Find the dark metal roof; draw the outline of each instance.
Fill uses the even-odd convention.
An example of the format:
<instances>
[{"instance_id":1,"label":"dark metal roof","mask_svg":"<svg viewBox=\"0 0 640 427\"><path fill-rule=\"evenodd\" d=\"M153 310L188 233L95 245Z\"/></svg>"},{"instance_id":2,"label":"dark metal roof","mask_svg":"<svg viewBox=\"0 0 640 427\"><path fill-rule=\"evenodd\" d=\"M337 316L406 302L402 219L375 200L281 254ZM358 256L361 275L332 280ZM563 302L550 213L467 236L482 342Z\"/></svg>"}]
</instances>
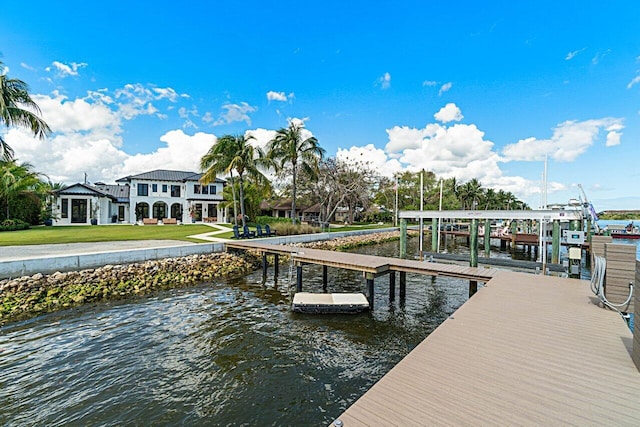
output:
<instances>
[{"instance_id":1,"label":"dark metal roof","mask_svg":"<svg viewBox=\"0 0 640 427\"><path fill-rule=\"evenodd\" d=\"M59 195L81 195L102 196L111 197L109 194L103 191L88 184L77 183L72 185L71 185L55 191L54 194Z\"/></svg>"},{"instance_id":2,"label":"dark metal roof","mask_svg":"<svg viewBox=\"0 0 640 427\"><path fill-rule=\"evenodd\" d=\"M101 183L95 187L97 188L111 197L116 199L116 201L121 203L125 203L129 202L129 198L130 188L128 185L115 185L103 184Z\"/></svg>"},{"instance_id":3,"label":"dark metal roof","mask_svg":"<svg viewBox=\"0 0 640 427\"><path fill-rule=\"evenodd\" d=\"M130 175L116 180L116 182L131 182L132 179L155 181L180 181L184 182L189 181L198 181L202 176L202 174L194 172L184 171L164 170L160 169L135 175ZM224 183L225 181L217 178L215 182Z\"/></svg>"},{"instance_id":4,"label":"dark metal roof","mask_svg":"<svg viewBox=\"0 0 640 427\"><path fill-rule=\"evenodd\" d=\"M76 183L54 192L57 196L66 195L85 195L103 197L108 197L117 202L124 203L129 202L129 186L125 185L109 185L101 183L97 186L81 183Z\"/></svg>"}]
</instances>

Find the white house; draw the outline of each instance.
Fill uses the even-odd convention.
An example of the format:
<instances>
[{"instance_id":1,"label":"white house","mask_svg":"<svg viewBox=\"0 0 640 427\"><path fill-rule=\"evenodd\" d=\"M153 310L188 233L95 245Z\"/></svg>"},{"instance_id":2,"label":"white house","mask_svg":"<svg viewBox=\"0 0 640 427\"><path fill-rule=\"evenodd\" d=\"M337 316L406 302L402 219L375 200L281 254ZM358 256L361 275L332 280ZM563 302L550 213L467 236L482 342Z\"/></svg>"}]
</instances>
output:
<instances>
[{"instance_id":1,"label":"white house","mask_svg":"<svg viewBox=\"0 0 640 427\"><path fill-rule=\"evenodd\" d=\"M226 222L226 211L220 207L225 181L218 179L208 185L202 185L199 180L203 174L193 172L165 170L157 170L119 178L115 186L97 182L93 185L77 183L56 192L55 215L55 224L85 224L94 219L101 224L113 222L134 223L149 218L161 219L170 218L185 222L197 221L218 222Z\"/></svg>"}]
</instances>

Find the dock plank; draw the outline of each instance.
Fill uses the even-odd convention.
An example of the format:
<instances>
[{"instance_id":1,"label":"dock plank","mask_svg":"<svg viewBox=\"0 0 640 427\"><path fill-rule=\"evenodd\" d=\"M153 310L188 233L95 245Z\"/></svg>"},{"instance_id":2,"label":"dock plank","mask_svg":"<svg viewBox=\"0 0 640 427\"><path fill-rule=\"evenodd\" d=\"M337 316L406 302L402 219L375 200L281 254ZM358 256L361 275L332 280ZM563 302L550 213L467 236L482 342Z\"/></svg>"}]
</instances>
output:
<instances>
[{"instance_id":1,"label":"dock plank","mask_svg":"<svg viewBox=\"0 0 640 427\"><path fill-rule=\"evenodd\" d=\"M451 277L482 282L486 282L492 279L500 270L489 268L467 267L456 265L385 257L300 247L295 246L279 245L250 241L230 242L225 244L227 248L250 250L256 250L262 252L285 254L293 256L295 260L304 263L315 264L366 272L378 275L393 271Z\"/></svg>"},{"instance_id":2,"label":"dock plank","mask_svg":"<svg viewBox=\"0 0 640 427\"><path fill-rule=\"evenodd\" d=\"M358 425L533 425L636 425L640 416L640 375L630 357L632 335L625 323L616 313L598 307L591 297L588 282L511 272L501 272L339 417L345 426Z\"/></svg>"}]
</instances>

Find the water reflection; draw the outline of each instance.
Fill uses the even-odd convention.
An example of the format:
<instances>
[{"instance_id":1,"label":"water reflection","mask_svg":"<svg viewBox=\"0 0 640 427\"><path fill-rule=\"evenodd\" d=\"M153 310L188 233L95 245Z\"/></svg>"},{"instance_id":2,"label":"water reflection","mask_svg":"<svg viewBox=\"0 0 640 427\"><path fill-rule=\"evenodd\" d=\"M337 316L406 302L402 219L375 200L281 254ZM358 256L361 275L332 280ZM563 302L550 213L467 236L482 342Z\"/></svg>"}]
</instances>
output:
<instances>
[{"instance_id":1,"label":"water reflection","mask_svg":"<svg viewBox=\"0 0 640 427\"><path fill-rule=\"evenodd\" d=\"M407 274L407 300L390 302L388 277L376 278L376 311L359 315L301 315L289 311L291 284L288 266L283 264L275 281L272 268L264 281L261 270L237 280L168 291L149 297L125 302L99 304L47 315L4 326L0 331L0 425L119 425L123 424L274 425L326 425L352 403L466 300L468 289L465 281ZM330 268L328 291L363 292L365 287L362 274ZM322 292L322 267L304 266L304 291ZM397 242L360 249L364 253L392 255L397 254Z\"/></svg>"}]
</instances>

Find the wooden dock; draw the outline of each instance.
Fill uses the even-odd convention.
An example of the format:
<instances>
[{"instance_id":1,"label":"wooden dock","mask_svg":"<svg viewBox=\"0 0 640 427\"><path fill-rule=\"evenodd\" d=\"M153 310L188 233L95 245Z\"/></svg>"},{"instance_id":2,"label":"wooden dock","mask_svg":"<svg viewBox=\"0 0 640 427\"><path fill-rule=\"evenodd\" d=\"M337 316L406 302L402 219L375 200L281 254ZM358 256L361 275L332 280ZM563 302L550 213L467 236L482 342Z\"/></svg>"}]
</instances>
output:
<instances>
[{"instance_id":1,"label":"wooden dock","mask_svg":"<svg viewBox=\"0 0 640 427\"><path fill-rule=\"evenodd\" d=\"M343 426L498 425L638 425L640 421L640 374L631 359L633 335L618 313L598 307L586 281L501 271L472 298L461 307L387 374L338 418Z\"/></svg>"},{"instance_id":2,"label":"wooden dock","mask_svg":"<svg viewBox=\"0 0 640 427\"><path fill-rule=\"evenodd\" d=\"M313 264L360 271L374 275L375 277L393 272L424 274L434 276L452 277L481 282L490 281L499 271L492 268L480 268L430 262L426 262L360 254L323 250L292 246L269 244L256 241L225 242L227 249L233 249L254 250L262 253L281 254L293 256L296 262L304 264Z\"/></svg>"},{"instance_id":3,"label":"wooden dock","mask_svg":"<svg viewBox=\"0 0 640 427\"><path fill-rule=\"evenodd\" d=\"M297 266L300 279L303 263L328 266L364 271L372 309L373 277L390 274L390 299L394 295L395 271L400 272L402 297L402 275L409 272L481 281L487 284L432 333L337 419L333 426L511 425L639 425L640 414L640 344L636 347L638 369L631 358L634 338L626 323L618 313L600 307L598 299L591 293L589 283L581 280L364 255L245 241L228 243L227 248L259 250L265 262L267 253L292 255ZM636 316L635 323L640 335L639 320Z\"/></svg>"}]
</instances>

